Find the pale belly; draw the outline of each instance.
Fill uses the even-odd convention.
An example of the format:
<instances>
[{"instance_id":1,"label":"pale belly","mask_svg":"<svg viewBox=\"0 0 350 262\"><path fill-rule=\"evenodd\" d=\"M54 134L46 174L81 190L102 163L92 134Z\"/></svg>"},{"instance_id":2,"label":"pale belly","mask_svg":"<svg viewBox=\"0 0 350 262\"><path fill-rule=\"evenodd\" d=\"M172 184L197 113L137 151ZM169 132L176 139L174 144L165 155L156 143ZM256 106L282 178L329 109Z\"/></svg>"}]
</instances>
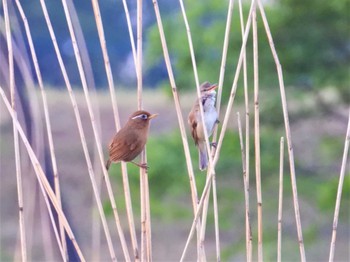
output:
<instances>
[{"instance_id":1,"label":"pale belly","mask_svg":"<svg viewBox=\"0 0 350 262\"><path fill-rule=\"evenodd\" d=\"M215 123L216 123L218 115L217 114L216 110L213 110L209 112L204 112L205 124L208 137L209 137L212 135ZM204 136L203 125L198 125L197 128L197 134L199 139L204 140Z\"/></svg>"}]
</instances>

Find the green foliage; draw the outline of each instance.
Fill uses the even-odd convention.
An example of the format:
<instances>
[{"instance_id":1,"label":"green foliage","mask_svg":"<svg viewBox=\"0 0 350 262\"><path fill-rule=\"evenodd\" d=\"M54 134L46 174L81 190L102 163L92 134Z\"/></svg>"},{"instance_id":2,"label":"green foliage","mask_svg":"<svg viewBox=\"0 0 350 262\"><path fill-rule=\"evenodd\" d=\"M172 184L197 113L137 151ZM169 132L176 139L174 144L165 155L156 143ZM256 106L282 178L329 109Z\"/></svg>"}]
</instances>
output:
<instances>
[{"instance_id":1,"label":"green foliage","mask_svg":"<svg viewBox=\"0 0 350 262\"><path fill-rule=\"evenodd\" d=\"M327 183L325 183L320 187L318 196L318 204L320 209L326 212L334 212L335 202L336 200L338 187L339 179L338 177L334 177ZM340 215L349 217L350 195L350 173L348 172L345 177L344 180L342 195L342 199L340 211Z\"/></svg>"},{"instance_id":2,"label":"green foliage","mask_svg":"<svg viewBox=\"0 0 350 262\"><path fill-rule=\"evenodd\" d=\"M349 37L350 25L348 16L349 0L328 1L324 0L320 1L312 0L306 2L301 0L283 0L278 3L266 6L265 9L276 47L283 67L286 84L291 85L314 87L320 88L331 85L337 86L345 102L350 97L349 86L350 77L349 70L350 62ZM200 81L218 82L228 2L203 0L200 5L195 1L186 1L186 7L187 15L191 31ZM167 42L175 71L177 84L180 90L194 88L194 79L186 32L181 12L177 11L163 19ZM261 19L258 14L259 60L259 74L260 82L267 87L271 87L277 84L276 70ZM234 8L224 85L226 92L225 98L231 87L239 52L241 47L241 34L239 21L238 8ZM162 49L160 44L157 26L155 25L149 31L146 52L150 67L162 61ZM252 76L252 46L250 37L247 48L248 74L250 80ZM248 6L244 6L245 19L247 16Z\"/></svg>"}]
</instances>

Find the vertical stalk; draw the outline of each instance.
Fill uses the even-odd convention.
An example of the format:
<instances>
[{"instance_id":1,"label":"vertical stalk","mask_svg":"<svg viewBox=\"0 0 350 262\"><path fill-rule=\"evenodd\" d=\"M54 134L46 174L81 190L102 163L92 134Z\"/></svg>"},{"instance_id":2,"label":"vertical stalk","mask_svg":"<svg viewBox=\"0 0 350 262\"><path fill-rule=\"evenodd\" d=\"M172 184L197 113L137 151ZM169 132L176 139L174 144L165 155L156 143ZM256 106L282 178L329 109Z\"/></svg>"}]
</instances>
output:
<instances>
[{"instance_id":1,"label":"vertical stalk","mask_svg":"<svg viewBox=\"0 0 350 262\"><path fill-rule=\"evenodd\" d=\"M63 62L62 56L59 49L53 28L51 23L46 5L44 0L40 0L41 5L45 19L56 54L62 73L71 101L76 120L81 141L85 158L86 160L88 171L91 182L99 213L102 223L106 237L107 243L112 257L116 256L113 247L111 238L103 208L102 202L100 196L97 183L95 177L90 156L88 150L87 144L85 136L77 102L68 77L66 69Z\"/></svg>"},{"instance_id":2,"label":"vertical stalk","mask_svg":"<svg viewBox=\"0 0 350 262\"><path fill-rule=\"evenodd\" d=\"M30 28L25 14L20 2L17 0L15 1L24 24L28 42L36 75L41 93L42 100L43 104L44 112L46 126L50 152L51 162L53 170L54 180L54 186L58 201L58 203L62 208L61 198L61 194L59 178L58 170L57 166L55 150L53 140L50 117L47 100L46 93L42 79L41 73L38 62L34 45L31 34ZM59 219L59 228L62 245L65 254L67 254L67 250L65 234L63 226L61 221Z\"/></svg>"},{"instance_id":3,"label":"vertical stalk","mask_svg":"<svg viewBox=\"0 0 350 262\"><path fill-rule=\"evenodd\" d=\"M140 184L141 206L141 261L151 261L152 259L151 233L150 212L149 194L148 181L148 177L147 170L143 168L140 168ZM138 108L140 111L143 107L142 96L143 89L142 66L142 61L143 55L142 48L143 32L142 23L143 15L142 17L143 1L139 0L137 2L137 64L137 94ZM146 151L146 147L141 154L141 163L147 163Z\"/></svg>"},{"instance_id":4,"label":"vertical stalk","mask_svg":"<svg viewBox=\"0 0 350 262\"><path fill-rule=\"evenodd\" d=\"M199 100L201 96L199 80L194 50L191 33L190 27L189 25L183 0L179 0L182 13L186 29L188 42L190 51L196 86L197 93L197 97ZM209 194L208 194L203 208L202 221L200 235L200 243L199 245L201 257L198 259L205 260L205 255L204 244L206 224L207 214L209 199ZM203 128L204 134L205 139L206 149L208 153L208 157L209 167L213 168L208 168L207 173L207 180L211 176L215 181L215 170L213 164L212 156L210 153L211 149L207 132L206 128ZM204 114L203 107L202 103L199 103L200 113L200 117L204 120ZM210 175L211 171L214 173L213 175ZM218 196L213 196L214 199ZM214 181L210 180L210 183ZM216 186L216 180L214 186ZM211 186L208 190L210 191Z\"/></svg>"},{"instance_id":5,"label":"vertical stalk","mask_svg":"<svg viewBox=\"0 0 350 262\"><path fill-rule=\"evenodd\" d=\"M240 115L238 111L237 113L238 127L239 132L240 146L242 158L243 180L244 189L245 203L245 207L246 229L246 249L247 261L251 261L252 259L252 237L250 220L249 203L249 193L248 180L246 172L246 158L247 154L245 151L242 132L241 121Z\"/></svg>"},{"instance_id":6,"label":"vertical stalk","mask_svg":"<svg viewBox=\"0 0 350 262\"><path fill-rule=\"evenodd\" d=\"M246 27L243 39L240 53L236 69L234 80L232 85L230 97L226 111L223 123L218 142L214 159L214 165L213 167L209 165L209 169L214 168L217 162L219 157L224 135L226 131L235 95L237 87L237 83L239 74L241 69L243 58L244 49L246 45L249 32L250 31L252 12L256 5L256 2L253 0L251 4ZM210 172L210 178L207 182L203 190L203 192L198 205L197 211L194 218L188 238L186 242L184 250L181 257L181 261L183 261L187 251L188 245L192 237L194 231L194 227L198 220L199 213L203 205L203 201L207 194L210 186L210 182L214 172Z\"/></svg>"},{"instance_id":7,"label":"vertical stalk","mask_svg":"<svg viewBox=\"0 0 350 262\"><path fill-rule=\"evenodd\" d=\"M104 32L103 27L98 0L92 0L92 4L94 12L101 47L105 64L105 68L110 92L110 96L112 101L112 105L114 116L116 131L117 131L121 128L117 101L115 92L114 87L114 81L108 54L105 36ZM121 162L122 170L123 185L126 205L126 208L130 233L134 256L135 261L139 261L138 247L134 220L132 208L131 197L128 176L127 170L127 166L125 162ZM126 9L127 17L129 17L128 15L126 3L124 5ZM135 48L134 45L134 41L132 41L133 52ZM130 17L127 22L130 23ZM132 29L129 26L129 30ZM124 0L123 3L126 1ZM132 35L132 30L131 34Z\"/></svg>"},{"instance_id":8,"label":"vertical stalk","mask_svg":"<svg viewBox=\"0 0 350 262\"><path fill-rule=\"evenodd\" d=\"M302 228L300 216L300 212L298 198L296 178L295 169L294 156L292 142L289 120L287 102L284 84L282 69L275 47L270 29L267 20L263 6L260 0L258 0L258 4L265 29L269 42L272 54L276 65L279 83L281 98L284 119L286 136L288 148L288 152L290 168L291 181L292 185L293 199L297 229L298 238L301 260L302 262L306 261L304 244L303 239Z\"/></svg>"},{"instance_id":9,"label":"vertical stalk","mask_svg":"<svg viewBox=\"0 0 350 262\"><path fill-rule=\"evenodd\" d=\"M57 197L52 189L42 168L21 126L18 121L15 117L15 111L11 108L10 103L6 97L4 91L0 86L0 94L11 117L15 124L15 127L19 134L29 155L32 164L39 183L43 183L42 184L45 190L43 193L47 195L55 209L63 224L70 240L71 240L79 258L81 261L85 261L84 257L72 231L67 219L58 203Z\"/></svg>"},{"instance_id":10,"label":"vertical stalk","mask_svg":"<svg viewBox=\"0 0 350 262\"><path fill-rule=\"evenodd\" d=\"M248 85L247 68L246 53L246 49L244 49L243 58L243 75L244 89L245 111L245 153L246 151L245 158L245 167L246 183L247 189L249 192L250 176L250 153L249 155L250 149L250 130L249 107L249 100ZM246 237L247 243L246 247L247 249L247 261L251 261L252 257L252 236L250 231L251 229L248 221L246 219ZM239 8L240 20L242 40L244 36L244 21L242 5L242 1L239 0ZM249 200L249 194L246 196L248 197L247 204L248 214L250 209Z\"/></svg>"},{"instance_id":11,"label":"vertical stalk","mask_svg":"<svg viewBox=\"0 0 350 262\"><path fill-rule=\"evenodd\" d=\"M338 221L339 215L340 205L344 180L347 161L348 151L349 153L350 135L350 107L349 110L349 115L347 129L345 138L344 149L341 167L338 185L336 202L335 207L333 223L333 226L332 235L330 247L329 262L333 262L334 259L335 245L337 230Z\"/></svg>"},{"instance_id":12,"label":"vertical stalk","mask_svg":"<svg viewBox=\"0 0 350 262\"><path fill-rule=\"evenodd\" d=\"M27 261L27 251L26 240L25 225L24 216L23 189L20 154L18 132L15 126L15 121L17 121L17 116L15 98L15 86L14 67L14 63L12 43L12 38L10 22L9 13L7 2L9 0L3 0L3 4L5 25L7 46L8 50L9 70L10 85L11 103L12 108L14 112L13 127L14 143L15 159L16 171L17 191L18 203L19 219L20 237L21 247L22 261Z\"/></svg>"},{"instance_id":13,"label":"vertical stalk","mask_svg":"<svg viewBox=\"0 0 350 262\"><path fill-rule=\"evenodd\" d=\"M165 62L167 69L172 92L175 105L182 142L183 146L187 169L190 185L193 210L194 215L198 214L197 213L198 205L198 197L195 178L189 148L183 116L181 109L178 93L171 64L163 27L161 17L157 0L153 0L153 3L159 31L163 52ZM201 223L199 219L196 220L197 238L198 238L197 245L198 259L200 256L200 248L199 243L200 225Z\"/></svg>"},{"instance_id":14,"label":"vertical stalk","mask_svg":"<svg viewBox=\"0 0 350 262\"><path fill-rule=\"evenodd\" d=\"M262 212L262 204L261 181L261 174L260 151L260 136L259 103L259 85L258 62L258 40L257 29L256 8L254 8L252 18L253 40L253 51L254 77L254 120L255 154L255 165L256 179L257 201L258 227L258 261L261 262L263 261L263 235Z\"/></svg>"},{"instance_id":15,"label":"vertical stalk","mask_svg":"<svg viewBox=\"0 0 350 262\"><path fill-rule=\"evenodd\" d=\"M94 136L102 170L104 176L104 180L106 184L108 194L112 208L114 217L122 247L125 259L130 262L130 257L122 227L120 221L118 211L116 205L115 199L111 185L110 179L105 166L102 148L99 133L95 122L95 118L91 102L85 74L83 67L82 61L75 34L73 27L73 25L67 4L67 0L62 0L64 10L72 42L76 60L78 67L79 73L81 80L89 113L90 119L92 125ZM116 260L116 256L112 253L112 249L111 244L109 246L112 260Z\"/></svg>"},{"instance_id":16,"label":"vertical stalk","mask_svg":"<svg viewBox=\"0 0 350 262\"><path fill-rule=\"evenodd\" d=\"M280 160L279 179L279 195L278 214L278 228L277 247L277 262L281 262L281 248L282 228L282 224L283 196L283 180L284 152L284 139L285 138L281 137L280 144Z\"/></svg>"}]
</instances>

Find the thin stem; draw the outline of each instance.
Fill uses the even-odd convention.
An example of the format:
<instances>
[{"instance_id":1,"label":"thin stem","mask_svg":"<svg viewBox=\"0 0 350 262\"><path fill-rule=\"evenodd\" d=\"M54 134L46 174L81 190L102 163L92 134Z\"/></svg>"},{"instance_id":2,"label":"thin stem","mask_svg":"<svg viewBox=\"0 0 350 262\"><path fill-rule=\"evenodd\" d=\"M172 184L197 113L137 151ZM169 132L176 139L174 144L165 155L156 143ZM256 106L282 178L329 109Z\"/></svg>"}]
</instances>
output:
<instances>
[{"instance_id":1,"label":"thin stem","mask_svg":"<svg viewBox=\"0 0 350 262\"><path fill-rule=\"evenodd\" d=\"M243 60L243 75L244 89L245 111L245 153L246 151L245 158L245 169L246 183L247 189L249 192L250 165L249 160L250 162L250 134L249 103L248 82L247 71L246 50L244 47ZM247 250L247 261L252 261L252 238L250 225L246 218L246 238L248 242L246 246ZM242 39L244 38L244 20L243 13L242 2L243 1L239 0L239 10L240 20ZM249 193L248 195L247 207L249 213L250 208L249 201Z\"/></svg>"},{"instance_id":2,"label":"thin stem","mask_svg":"<svg viewBox=\"0 0 350 262\"><path fill-rule=\"evenodd\" d=\"M220 155L221 145L222 147L223 140L227 127L230 115L234 100L237 88L237 84L240 71L242 66L243 56L245 49L250 29L251 23L251 19L253 7L256 5L256 2L253 0L250 9L245 30L240 53L236 68L236 70L233 82L231 89L230 95L223 122L217 145L214 159L214 163L216 163L217 162Z\"/></svg>"},{"instance_id":3,"label":"thin stem","mask_svg":"<svg viewBox=\"0 0 350 262\"><path fill-rule=\"evenodd\" d=\"M221 64L220 71L218 89L218 93L216 103L216 109L219 117L220 113L221 101L223 86L224 78L226 65L227 55L231 25L234 2L235 1L231 0L229 2L226 24L224 42L223 47ZM217 177L213 176L213 197L214 215L215 231L216 247L217 261L221 261L220 250L219 227L218 216L217 198L216 187L216 178ZM217 138L218 126L217 124L214 129L212 142L216 142ZM215 147L212 151L212 156L216 155L215 154Z\"/></svg>"},{"instance_id":4,"label":"thin stem","mask_svg":"<svg viewBox=\"0 0 350 262\"><path fill-rule=\"evenodd\" d=\"M45 194L47 194L51 201L58 215L61 220L70 239L71 240L80 260L85 261L84 257L78 244L77 243L73 233L69 224L61 208L58 203L57 198L49 183L45 174L31 146L30 145L28 140L19 122L15 117L15 111L11 107L9 102L5 95L3 90L0 86L0 94L4 102L9 113L10 113L11 117L15 124L15 128L16 128L23 142L31 160L31 162L34 168L37 179L41 181L43 185L45 190Z\"/></svg>"},{"instance_id":5,"label":"thin stem","mask_svg":"<svg viewBox=\"0 0 350 262\"><path fill-rule=\"evenodd\" d=\"M189 25L183 0L179 0L182 13L186 29L188 42L190 51L192 64L194 73L195 80L197 93L197 98L200 99L201 95L199 80L194 50L191 33L190 27ZM203 251L199 253L203 256L198 259L205 260L204 255L204 246L203 244L205 237L206 222L209 199L209 195L208 193L203 210L202 219L201 231L200 236L200 247ZM208 134L207 129L203 127L204 135L205 139L206 149L208 153L209 166L213 166L213 162L211 154L209 154L211 151ZM204 119L204 112L202 103L199 103L200 115L201 119ZM215 169L213 167L212 169L208 168L207 175L207 180L209 176L209 170L213 170L211 172L215 173ZM208 190L210 191L211 186Z\"/></svg>"},{"instance_id":6,"label":"thin stem","mask_svg":"<svg viewBox=\"0 0 350 262\"><path fill-rule=\"evenodd\" d=\"M108 194L112 208L117 228L123 251L125 259L130 262L130 257L122 227L120 221L114 195L107 170L105 168L103 153L99 133L95 122L95 118L90 99L89 91L87 87L87 83L83 67L82 61L76 39L71 19L66 0L62 0L63 5L66 18L71 38L80 76L88 108L90 119L92 126L97 149L104 177L106 184ZM116 256L111 253L112 260L116 260Z\"/></svg>"},{"instance_id":7,"label":"thin stem","mask_svg":"<svg viewBox=\"0 0 350 262\"><path fill-rule=\"evenodd\" d=\"M157 21L163 52L164 58L168 73L170 83L176 110L181 136L185 157L188 175L190 184L193 209L194 215L198 212L198 197L195 178L191 158L185 126L182 112L176 85L172 68L169 54L166 41L162 22L160 14L157 0L153 0L153 3ZM200 229L200 219L197 219L196 227L199 235ZM198 243L199 246L199 240Z\"/></svg>"},{"instance_id":8,"label":"thin stem","mask_svg":"<svg viewBox=\"0 0 350 262\"><path fill-rule=\"evenodd\" d=\"M94 12L102 51L105 64L105 68L110 92L110 96L112 101L112 105L114 116L116 131L120 130L120 118L118 109L118 105L114 88L114 83L113 76L109 59L103 26L100 11L99 5L97 0L92 0L92 4ZM122 169L123 184L126 206L126 208L130 233L134 256L135 261L139 261L138 247L134 220L132 208L131 197L129 183L128 179L127 166L125 162L121 162ZM127 17L128 22L130 22L130 19L128 15L126 3L125 4L125 10ZM132 40L133 52L135 48L134 45L133 37ZM129 26L129 30L132 30ZM132 35L132 31L131 31L130 35ZM124 4L125 0L123 0Z\"/></svg>"},{"instance_id":9,"label":"thin stem","mask_svg":"<svg viewBox=\"0 0 350 262\"><path fill-rule=\"evenodd\" d=\"M342 193L344 179L349 149L350 141L350 107L349 110L349 116L348 121L347 130L345 138L344 149L341 167L338 185L336 202L335 207L333 223L333 227L332 236L330 247L329 262L333 262L334 259L335 245L339 215L340 206Z\"/></svg>"},{"instance_id":10,"label":"thin stem","mask_svg":"<svg viewBox=\"0 0 350 262\"><path fill-rule=\"evenodd\" d=\"M151 229L150 214L149 189L148 186L148 177L147 170L143 168L140 168L140 182L141 204L141 261L152 261ZM142 52L143 45L142 43L143 39L143 27L142 29L143 13L142 11L143 7L143 0L138 0L137 3L137 68L137 94L138 108L140 111L143 107L142 95L143 89L142 65L143 51ZM146 151L146 147L141 154L141 162L145 164L147 160Z\"/></svg>"},{"instance_id":11,"label":"thin stem","mask_svg":"<svg viewBox=\"0 0 350 262\"><path fill-rule=\"evenodd\" d=\"M10 87L11 101L11 105L14 112L13 127L14 143L16 174L18 205L19 219L20 237L21 249L22 261L27 261L27 253L26 232L24 216L23 189L20 153L18 132L15 126L15 121L17 121L17 116L15 98L15 88L14 65L14 61L12 43L12 38L10 22L7 0L3 0L4 16L5 22L6 38L8 51L9 69Z\"/></svg>"},{"instance_id":12,"label":"thin stem","mask_svg":"<svg viewBox=\"0 0 350 262\"><path fill-rule=\"evenodd\" d=\"M54 47L64 79L70 98L75 116L82 145L85 158L87 163L88 171L92 186L98 209L99 214L101 219L110 253L113 258L115 255L114 249L113 247L111 238L103 208L102 202L100 197L99 188L97 184L94 172L92 166L92 164L87 145L83 127L76 99L69 80L65 66L63 62L62 56L59 49L55 35L49 16L48 12L46 7L45 0L41 0L41 5L44 15Z\"/></svg>"},{"instance_id":13,"label":"thin stem","mask_svg":"<svg viewBox=\"0 0 350 262\"><path fill-rule=\"evenodd\" d=\"M49 145L51 161L53 170L55 192L57 196L59 206L62 206L61 199L61 194L59 178L54 145L53 140L50 117L47 100L46 93L43 83L41 73L38 62L34 45L31 34L30 28L26 17L23 9L19 1L16 0L16 3L24 24L28 42L30 49L31 54L39 86L41 93L44 111L45 120ZM64 229L61 221L59 219L59 226L62 245L65 254L67 254L67 248Z\"/></svg>"},{"instance_id":14,"label":"thin stem","mask_svg":"<svg viewBox=\"0 0 350 262\"><path fill-rule=\"evenodd\" d=\"M213 199L214 217L215 236L216 248L216 259L218 262L221 261L220 248L220 242L219 233L220 235L219 228L219 216L217 200L217 194L216 189L217 191L216 182L216 177L214 174L212 178L213 194Z\"/></svg>"},{"instance_id":15,"label":"thin stem","mask_svg":"<svg viewBox=\"0 0 350 262\"><path fill-rule=\"evenodd\" d=\"M257 27L256 12L256 8L254 8L252 18L253 40L253 53L254 75L254 122L255 162L256 183L257 197L258 231L258 261L261 262L263 261L263 236L262 213L262 204L261 181L261 171L260 148L260 137L259 102L259 85L258 62L258 42Z\"/></svg>"},{"instance_id":16,"label":"thin stem","mask_svg":"<svg viewBox=\"0 0 350 262\"><path fill-rule=\"evenodd\" d=\"M138 75L137 64L137 56L136 52L135 43L134 39L132 26L130 18L130 16L126 0L122 0L123 4L124 10L126 17L128 29L130 40L131 45L132 49L133 58L135 67L136 75ZM138 76L137 77L138 79Z\"/></svg>"},{"instance_id":17,"label":"thin stem","mask_svg":"<svg viewBox=\"0 0 350 262\"><path fill-rule=\"evenodd\" d=\"M241 123L241 120L239 112L237 112L238 129L239 131L240 146L242 159L243 179L244 188L245 206L246 229L246 243L247 261L251 261L252 260L251 256L252 250L252 236L250 220L249 203L249 190L248 181L246 173L246 159L247 153L245 152L243 139Z\"/></svg>"},{"instance_id":18,"label":"thin stem","mask_svg":"<svg viewBox=\"0 0 350 262\"><path fill-rule=\"evenodd\" d=\"M234 4L234 0L230 0L229 3L227 17L226 21L225 34L223 47L221 63L218 87L218 92L216 102L216 107L218 114L219 116L220 114L221 102L223 86L224 79L226 66L227 54L229 42L231 27L232 16ZM213 134L213 142L216 142L217 138L218 129L218 125L216 125Z\"/></svg>"},{"instance_id":19,"label":"thin stem","mask_svg":"<svg viewBox=\"0 0 350 262\"><path fill-rule=\"evenodd\" d=\"M265 29L269 42L270 47L276 65L279 82L280 91L285 127L288 150L290 169L291 181L292 185L293 199L297 229L301 261L304 262L306 261L302 230L299 205L298 199L296 178L295 169L294 156L292 142L290 127L289 122L287 102L284 84L282 69L274 44L270 29L267 20L263 6L260 0L258 0L259 7L261 15Z\"/></svg>"},{"instance_id":20,"label":"thin stem","mask_svg":"<svg viewBox=\"0 0 350 262\"><path fill-rule=\"evenodd\" d=\"M280 144L280 160L279 179L279 195L278 214L278 228L277 247L277 262L281 262L281 248L282 228L282 224L283 196L283 183L284 155L284 139L285 138L281 137Z\"/></svg>"},{"instance_id":21,"label":"thin stem","mask_svg":"<svg viewBox=\"0 0 350 262\"><path fill-rule=\"evenodd\" d=\"M233 83L231 90L230 98L227 107L225 116L219 138L215 155L214 160L214 166L209 166L208 170L214 168L217 162L219 157L224 135L227 128L228 121L232 107L236 91L238 78L239 73L241 68L243 57L243 52L246 45L247 40L251 23L252 11L255 6L255 1L252 1L247 21L247 23L243 40L240 54ZM188 245L191 239L193 234L194 226L197 221L200 208L202 208L203 203L203 199L206 195L209 189L211 180L215 172L208 171L210 175L204 188L198 207L186 244L181 259L183 260L187 251Z\"/></svg>"}]
</instances>

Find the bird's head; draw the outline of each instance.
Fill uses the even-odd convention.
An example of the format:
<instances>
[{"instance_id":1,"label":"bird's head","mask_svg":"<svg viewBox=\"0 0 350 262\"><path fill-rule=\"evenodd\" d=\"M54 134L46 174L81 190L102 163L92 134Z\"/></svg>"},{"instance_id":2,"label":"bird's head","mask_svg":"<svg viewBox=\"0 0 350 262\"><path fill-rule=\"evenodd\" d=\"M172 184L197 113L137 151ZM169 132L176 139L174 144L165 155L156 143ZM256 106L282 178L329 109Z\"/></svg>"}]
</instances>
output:
<instances>
[{"instance_id":1,"label":"bird's head","mask_svg":"<svg viewBox=\"0 0 350 262\"><path fill-rule=\"evenodd\" d=\"M216 84L212 84L206 81L207 82L202 83L200 87L201 93L205 95L206 94L211 94L215 95L216 93L215 89L219 86Z\"/></svg>"},{"instance_id":2,"label":"bird's head","mask_svg":"<svg viewBox=\"0 0 350 262\"><path fill-rule=\"evenodd\" d=\"M129 121L130 124L133 125L140 127L144 126L148 126L150 120L158 116L158 114L152 114L146 111L142 110L139 110L135 112L130 116Z\"/></svg>"}]
</instances>

